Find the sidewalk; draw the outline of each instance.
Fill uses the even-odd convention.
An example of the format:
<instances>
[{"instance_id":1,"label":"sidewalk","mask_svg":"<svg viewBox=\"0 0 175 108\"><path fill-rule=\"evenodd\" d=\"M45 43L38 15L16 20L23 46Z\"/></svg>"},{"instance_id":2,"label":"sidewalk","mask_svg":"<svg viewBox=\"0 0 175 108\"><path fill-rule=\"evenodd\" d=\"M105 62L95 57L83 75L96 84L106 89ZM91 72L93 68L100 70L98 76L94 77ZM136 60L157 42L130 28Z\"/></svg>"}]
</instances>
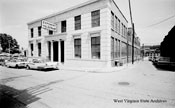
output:
<instances>
[{"instance_id":1,"label":"sidewalk","mask_svg":"<svg viewBox=\"0 0 175 108\"><path fill-rule=\"evenodd\" d=\"M78 67L80 68L76 67L67 67L62 65L60 66L60 70L71 71L79 71L88 72L101 73L110 72L108 73L115 72L128 68L132 67L138 64L140 61L136 61L136 62L133 63L135 64L129 63L125 64L122 66L111 67L97 68L92 68Z\"/></svg>"}]
</instances>

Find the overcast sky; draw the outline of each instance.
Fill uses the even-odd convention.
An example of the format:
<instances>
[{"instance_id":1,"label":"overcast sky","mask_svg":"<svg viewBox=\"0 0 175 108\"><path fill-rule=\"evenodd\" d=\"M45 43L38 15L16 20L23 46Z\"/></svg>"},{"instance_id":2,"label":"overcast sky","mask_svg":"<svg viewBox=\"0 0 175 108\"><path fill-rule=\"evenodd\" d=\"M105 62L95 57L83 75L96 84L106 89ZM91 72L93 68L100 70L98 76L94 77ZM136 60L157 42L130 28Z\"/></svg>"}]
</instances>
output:
<instances>
[{"instance_id":1,"label":"overcast sky","mask_svg":"<svg viewBox=\"0 0 175 108\"><path fill-rule=\"evenodd\" d=\"M71 7L84 2L89 1L87 0L0 0L0 33L6 33L10 35L17 40L21 47L27 48L28 42L28 36L27 23L39 18L46 16L51 14ZM147 45L159 44L163 39L165 35L167 35L168 31L175 25L175 0L131 0L133 19L135 24L135 28L137 35L141 40L142 45L143 43ZM128 2L128 0L114 0L122 12L126 17L129 22L130 20ZM164 21L162 23L158 23L162 21ZM164 20L167 19L166 21Z\"/></svg>"}]
</instances>

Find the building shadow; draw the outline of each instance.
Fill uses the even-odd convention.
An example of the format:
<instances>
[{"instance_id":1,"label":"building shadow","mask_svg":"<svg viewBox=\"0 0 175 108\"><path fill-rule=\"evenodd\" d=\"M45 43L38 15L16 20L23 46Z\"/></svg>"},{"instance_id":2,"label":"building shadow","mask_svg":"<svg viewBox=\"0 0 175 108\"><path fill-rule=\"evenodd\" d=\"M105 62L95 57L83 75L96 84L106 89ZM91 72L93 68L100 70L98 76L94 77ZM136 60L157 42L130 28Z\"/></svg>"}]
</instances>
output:
<instances>
[{"instance_id":1,"label":"building shadow","mask_svg":"<svg viewBox=\"0 0 175 108\"><path fill-rule=\"evenodd\" d=\"M65 80L57 80L55 81L54 81L47 83L40 84L32 87L27 88L23 90L18 90L12 87L11 87L4 85L0 85L0 106L3 106L0 108L26 108L26 106L30 104L39 100L41 98L37 96L40 95L44 93L48 92L52 90L49 86L63 81ZM20 107L15 107L17 106L22 106Z\"/></svg>"},{"instance_id":2,"label":"building shadow","mask_svg":"<svg viewBox=\"0 0 175 108\"><path fill-rule=\"evenodd\" d=\"M158 66L154 65L157 70L162 71L166 71L175 72L175 67L173 66L167 66L169 65L165 66Z\"/></svg>"}]
</instances>

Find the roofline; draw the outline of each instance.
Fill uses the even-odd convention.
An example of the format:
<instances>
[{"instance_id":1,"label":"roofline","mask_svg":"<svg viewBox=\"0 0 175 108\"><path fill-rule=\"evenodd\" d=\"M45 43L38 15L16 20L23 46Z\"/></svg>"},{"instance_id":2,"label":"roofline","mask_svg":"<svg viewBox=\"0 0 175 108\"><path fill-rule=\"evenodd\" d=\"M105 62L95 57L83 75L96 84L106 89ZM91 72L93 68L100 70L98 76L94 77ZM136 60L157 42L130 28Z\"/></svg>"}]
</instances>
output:
<instances>
[{"instance_id":1,"label":"roofline","mask_svg":"<svg viewBox=\"0 0 175 108\"><path fill-rule=\"evenodd\" d=\"M128 24L128 21L121 11L117 5L114 0L112 0L112 1L118 9L119 11L127 22Z\"/></svg>"},{"instance_id":2,"label":"roofline","mask_svg":"<svg viewBox=\"0 0 175 108\"><path fill-rule=\"evenodd\" d=\"M91 4L95 2L101 1L99 0L89 0L89 1L82 3L78 5L76 5L74 6L59 12L51 14L47 16L34 20L26 24L28 25L36 22L41 20L55 16L61 14L68 12L77 8L83 7L83 6Z\"/></svg>"}]
</instances>

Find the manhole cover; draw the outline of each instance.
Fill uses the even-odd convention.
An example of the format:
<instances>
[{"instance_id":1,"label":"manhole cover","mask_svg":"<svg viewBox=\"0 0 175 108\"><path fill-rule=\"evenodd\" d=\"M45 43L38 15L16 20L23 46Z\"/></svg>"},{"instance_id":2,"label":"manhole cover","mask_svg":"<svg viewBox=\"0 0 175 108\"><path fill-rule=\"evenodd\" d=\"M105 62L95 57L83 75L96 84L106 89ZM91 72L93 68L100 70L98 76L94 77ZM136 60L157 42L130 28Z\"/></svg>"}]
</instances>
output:
<instances>
[{"instance_id":1,"label":"manhole cover","mask_svg":"<svg viewBox=\"0 0 175 108\"><path fill-rule=\"evenodd\" d=\"M126 86L131 84L127 82L126 82L118 82L119 86L120 85Z\"/></svg>"}]
</instances>

